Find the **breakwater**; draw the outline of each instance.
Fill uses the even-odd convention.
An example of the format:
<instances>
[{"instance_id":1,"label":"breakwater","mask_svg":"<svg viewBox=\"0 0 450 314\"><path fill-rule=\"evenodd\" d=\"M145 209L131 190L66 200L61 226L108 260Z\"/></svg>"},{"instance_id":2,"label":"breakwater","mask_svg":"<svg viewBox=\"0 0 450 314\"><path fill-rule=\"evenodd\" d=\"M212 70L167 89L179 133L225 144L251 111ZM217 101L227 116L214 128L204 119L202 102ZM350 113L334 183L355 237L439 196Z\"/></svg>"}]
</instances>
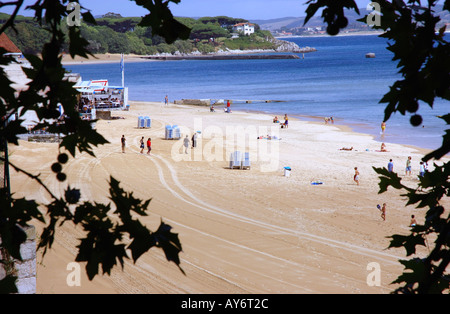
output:
<instances>
[{"instance_id":1,"label":"breakwater","mask_svg":"<svg viewBox=\"0 0 450 314\"><path fill-rule=\"evenodd\" d=\"M275 59L300 59L299 55L293 54L269 54L247 55L237 55L231 54L229 55L179 55L147 56L141 58L152 60L168 61L175 60L242 60Z\"/></svg>"}]
</instances>

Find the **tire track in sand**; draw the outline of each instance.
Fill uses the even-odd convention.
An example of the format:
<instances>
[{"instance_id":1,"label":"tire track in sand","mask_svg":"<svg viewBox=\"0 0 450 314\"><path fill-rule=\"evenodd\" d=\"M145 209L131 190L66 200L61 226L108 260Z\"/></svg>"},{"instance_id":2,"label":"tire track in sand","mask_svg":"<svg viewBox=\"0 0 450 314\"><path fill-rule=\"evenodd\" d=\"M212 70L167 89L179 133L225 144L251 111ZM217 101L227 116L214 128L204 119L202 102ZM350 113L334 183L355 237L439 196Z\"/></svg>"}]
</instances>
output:
<instances>
[{"instance_id":1,"label":"tire track in sand","mask_svg":"<svg viewBox=\"0 0 450 314\"><path fill-rule=\"evenodd\" d=\"M173 166L168 161L161 157L155 154L151 156L158 158L168 169L170 171L171 177L176 187L188 197L184 197L173 189L167 182L164 176L161 166L151 159L158 169L160 180L163 185L177 198L189 204L205 211L257 226L267 230L282 233L288 235L294 235L298 237L334 248L346 250L364 256L378 259L388 263L397 264L401 257L352 244L343 242L328 238L284 227L273 225L228 211L214 205L209 204L203 201L191 193L186 186L182 185L178 179L177 174Z\"/></svg>"},{"instance_id":2,"label":"tire track in sand","mask_svg":"<svg viewBox=\"0 0 450 314\"><path fill-rule=\"evenodd\" d=\"M295 244L290 243L273 235L273 234L294 235L300 238L320 244L338 250L345 250L355 254L371 258L372 261L381 260L386 263L390 263L397 266L399 257L372 249L367 248L352 244L343 242L288 228L273 225L228 211L214 205L209 204L192 194L178 179L177 173L173 166L166 160L157 154L153 154L151 160L157 168L159 179L162 185L176 198L190 205L202 210L246 224L249 224L273 232L269 235L264 235L272 238L276 241L283 241L295 246ZM214 235L176 221L164 219L175 225L178 225L216 240L249 252L261 255L274 261L285 265L297 267L302 269L307 273L314 273L321 278L326 278L323 273L328 273L329 278L335 279L339 277L341 283L343 279L346 284L353 282L363 285L367 285L365 276L357 278L348 275L338 270L336 271L329 267L328 268L314 267L271 254L233 241L227 240L222 237ZM259 275L260 278L267 277L273 280L281 282L286 286L290 286L308 292L309 290L304 286L298 286L294 283L285 281L281 278L258 272L252 267L244 266L251 272ZM233 264L229 263L235 267L242 268L242 264ZM169 171L170 175L163 173ZM170 185L167 181L173 181Z\"/></svg>"}]
</instances>

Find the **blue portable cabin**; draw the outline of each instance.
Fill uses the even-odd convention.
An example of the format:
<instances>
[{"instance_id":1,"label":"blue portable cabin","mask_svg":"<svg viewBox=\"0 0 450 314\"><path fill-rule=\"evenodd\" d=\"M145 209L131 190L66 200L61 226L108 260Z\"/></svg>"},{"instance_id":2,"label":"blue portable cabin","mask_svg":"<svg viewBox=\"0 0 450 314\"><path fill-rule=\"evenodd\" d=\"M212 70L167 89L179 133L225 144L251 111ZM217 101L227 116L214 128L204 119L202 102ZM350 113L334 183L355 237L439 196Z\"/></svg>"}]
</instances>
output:
<instances>
[{"instance_id":1,"label":"blue portable cabin","mask_svg":"<svg viewBox=\"0 0 450 314\"><path fill-rule=\"evenodd\" d=\"M140 116L138 118L138 128L145 128L145 122L144 117Z\"/></svg>"},{"instance_id":2,"label":"blue portable cabin","mask_svg":"<svg viewBox=\"0 0 450 314\"><path fill-rule=\"evenodd\" d=\"M145 122L145 128L151 128L151 119L147 116L144 118Z\"/></svg>"}]
</instances>

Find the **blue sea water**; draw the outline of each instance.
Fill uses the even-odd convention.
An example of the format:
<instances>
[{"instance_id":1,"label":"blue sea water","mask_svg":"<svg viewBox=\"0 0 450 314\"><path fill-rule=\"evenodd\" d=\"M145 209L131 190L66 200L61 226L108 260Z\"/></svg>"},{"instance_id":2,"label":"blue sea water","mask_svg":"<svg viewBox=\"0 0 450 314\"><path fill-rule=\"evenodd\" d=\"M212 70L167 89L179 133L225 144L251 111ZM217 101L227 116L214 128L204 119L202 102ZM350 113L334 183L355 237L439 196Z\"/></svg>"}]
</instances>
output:
<instances>
[{"instance_id":1,"label":"blue sea water","mask_svg":"<svg viewBox=\"0 0 450 314\"><path fill-rule=\"evenodd\" d=\"M154 101L163 102L165 95L169 96L169 101L185 99L233 99L233 110L258 111L278 115L285 114L302 119L314 120L311 116L323 118L333 116L336 124L349 125L356 131L370 134L380 141L413 145L430 149L437 149L442 143L442 137L446 128L445 123L436 116L448 113L450 108L448 101L437 99L432 110L427 104L421 104L419 113L424 117L423 127L412 127L409 122L410 115L395 114L388 120L385 136L380 136L380 125L384 118L384 109L386 105L378 102L399 77L396 61L392 62L392 53L386 49L388 41L375 35L363 36L285 38L303 47L307 46L317 48L316 52L304 54L304 58L281 60L226 60L206 61L190 60L135 63L125 63L125 85L129 87L129 99L137 101ZM119 64L88 64L65 66L71 71L82 75L83 80L100 79L108 79L111 85L121 85L121 74ZM365 53L374 52L377 58L365 58ZM274 100L283 102L263 102L266 100ZM246 104L244 100L254 100Z\"/></svg>"}]
</instances>

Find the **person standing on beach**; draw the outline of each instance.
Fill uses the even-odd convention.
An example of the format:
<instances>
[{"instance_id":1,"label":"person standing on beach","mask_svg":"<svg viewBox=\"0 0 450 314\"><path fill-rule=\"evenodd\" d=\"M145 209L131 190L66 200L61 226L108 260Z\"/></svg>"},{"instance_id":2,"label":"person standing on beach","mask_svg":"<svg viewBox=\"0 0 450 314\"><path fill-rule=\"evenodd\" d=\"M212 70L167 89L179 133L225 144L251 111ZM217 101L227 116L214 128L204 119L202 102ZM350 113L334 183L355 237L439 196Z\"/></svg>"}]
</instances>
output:
<instances>
[{"instance_id":1,"label":"person standing on beach","mask_svg":"<svg viewBox=\"0 0 450 314\"><path fill-rule=\"evenodd\" d=\"M151 138L148 138L147 142L147 146L148 150L147 154L150 155L151 149Z\"/></svg>"},{"instance_id":2,"label":"person standing on beach","mask_svg":"<svg viewBox=\"0 0 450 314\"><path fill-rule=\"evenodd\" d=\"M284 125L285 128L288 128L288 118L287 114L285 114L284 119L285 120Z\"/></svg>"},{"instance_id":3,"label":"person standing on beach","mask_svg":"<svg viewBox=\"0 0 450 314\"><path fill-rule=\"evenodd\" d=\"M192 148L193 150L196 146L197 148L197 134L195 131L194 134L192 136Z\"/></svg>"},{"instance_id":4,"label":"person standing on beach","mask_svg":"<svg viewBox=\"0 0 450 314\"><path fill-rule=\"evenodd\" d=\"M423 177L425 173L425 167L423 161L420 162L419 175L421 177Z\"/></svg>"},{"instance_id":5,"label":"person standing on beach","mask_svg":"<svg viewBox=\"0 0 450 314\"><path fill-rule=\"evenodd\" d=\"M231 113L231 111L230 106L231 108L230 100L227 100L227 111L225 112L230 113Z\"/></svg>"},{"instance_id":6,"label":"person standing on beach","mask_svg":"<svg viewBox=\"0 0 450 314\"><path fill-rule=\"evenodd\" d=\"M417 222L415 218L415 215L411 215L410 227L415 227L417 224Z\"/></svg>"},{"instance_id":7,"label":"person standing on beach","mask_svg":"<svg viewBox=\"0 0 450 314\"><path fill-rule=\"evenodd\" d=\"M391 174L393 171L393 169L394 165L392 160L391 158L388 164L388 170Z\"/></svg>"},{"instance_id":8,"label":"person standing on beach","mask_svg":"<svg viewBox=\"0 0 450 314\"><path fill-rule=\"evenodd\" d=\"M168 95L166 95L165 98L165 105L168 105Z\"/></svg>"},{"instance_id":9,"label":"person standing on beach","mask_svg":"<svg viewBox=\"0 0 450 314\"><path fill-rule=\"evenodd\" d=\"M184 140L185 154L188 154L188 150L190 141L189 140L188 135L186 135L186 138L185 136Z\"/></svg>"},{"instance_id":10,"label":"person standing on beach","mask_svg":"<svg viewBox=\"0 0 450 314\"><path fill-rule=\"evenodd\" d=\"M384 135L386 127L386 123L383 121L381 124L382 135L383 133Z\"/></svg>"},{"instance_id":11,"label":"person standing on beach","mask_svg":"<svg viewBox=\"0 0 450 314\"><path fill-rule=\"evenodd\" d=\"M405 175L409 175L407 174L411 175L411 156L408 156L408 158L406 162L406 166Z\"/></svg>"},{"instance_id":12,"label":"person standing on beach","mask_svg":"<svg viewBox=\"0 0 450 314\"><path fill-rule=\"evenodd\" d=\"M144 142L144 137L142 137L140 141L140 146L141 150L140 153L142 154L145 147Z\"/></svg>"},{"instance_id":13,"label":"person standing on beach","mask_svg":"<svg viewBox=\"0 0 450 314\"><path fill-rule=\"evenodd\" d=\"M356 168L355 166L354 171L355 169L354 180L357 184L358 186L359 184L359 172L357 166Z\"/></svg>"},{"instance_id":14,"label":"person standing on beach","mask_svg":"<svg viewBox=\"0 0 450 314\"><path fill-rule=\"evenodd\" d=\"M126 141L125 137L126 136L122 135L121 142L122 149L122 153L125 153Z\"/></svg>"}]
</instances>

